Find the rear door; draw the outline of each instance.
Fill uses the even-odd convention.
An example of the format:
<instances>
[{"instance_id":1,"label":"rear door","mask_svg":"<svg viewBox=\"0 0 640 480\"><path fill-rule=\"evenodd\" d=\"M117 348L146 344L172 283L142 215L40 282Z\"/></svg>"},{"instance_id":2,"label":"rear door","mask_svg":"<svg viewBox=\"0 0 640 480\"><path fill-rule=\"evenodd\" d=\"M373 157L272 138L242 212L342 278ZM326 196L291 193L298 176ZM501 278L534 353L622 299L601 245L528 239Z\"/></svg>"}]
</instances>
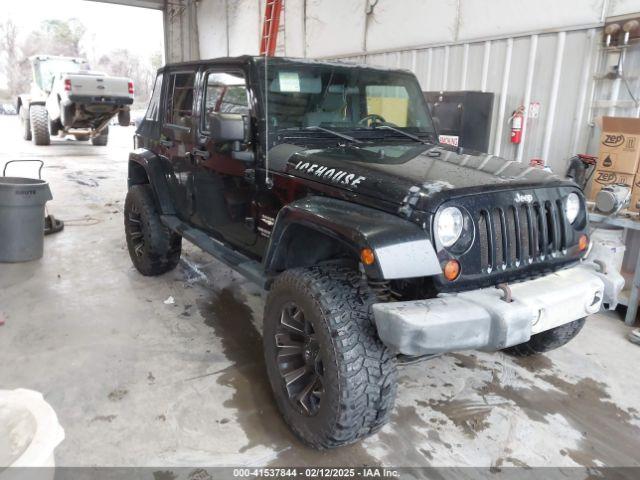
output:
<instances>
[{"instance_id":1,"label":"rear door","mask_svg":"<svg viewBox=\"0 0 640 480\"><path fill-rule=\"evenodd\" d=\"M196 119L194 95L197 72L195 68L176 71L165 72L167 86L164 92L164 104L159 151L161 156L168 161L171 166L171 172L168 179L171 195L179 217L189 223L194 212L193 187L193 173L194 165L192 161L191 151L194 146L194 139L196 124Z\"/></svg>"}]
</instances>

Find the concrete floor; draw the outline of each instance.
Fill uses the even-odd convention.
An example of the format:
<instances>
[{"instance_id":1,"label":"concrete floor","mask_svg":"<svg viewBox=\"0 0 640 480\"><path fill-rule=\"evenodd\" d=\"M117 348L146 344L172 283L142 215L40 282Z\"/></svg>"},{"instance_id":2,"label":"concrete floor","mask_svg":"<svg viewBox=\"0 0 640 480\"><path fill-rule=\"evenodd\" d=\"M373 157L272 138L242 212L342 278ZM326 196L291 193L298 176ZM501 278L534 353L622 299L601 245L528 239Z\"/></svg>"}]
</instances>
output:
<instances>
[{"instance_id":1,"label":"concrete floor","mask_svg":"<svg viewBox=\"0 0 640 480\"><path fill-rule=\"evenodd\" d=\"M36 147L20 139L17 117L0 117L0 165L12 158L42 158L47 165L42 174L50 181L54 197L48 211L68 222L64 232L46 238L44 259L26 264L0 265L0 313L7 323L0 327L0 388L29 388L41 391L57 412L67 437L56 452L58 466L117 466L272 465L510 466L640 465L640 382L637 376L640 348L624 339L628 331L616 313L593 315L578 338L566 347L534 359L518 360L505 355L474 352L448 355L401 369L397 405L392 422L378 434L356 445L328 452L317 452L301 446L282 423L271 398L262 361L260 327L263 304L262 294L239 276L188 244L179 268L158 278L144 278L132 268L123 237L122 210L126 187L126 165L133 129L113 127L109 147L93 147L84 143L56 140L49 147Z\"/></svg>"}]
</instances>

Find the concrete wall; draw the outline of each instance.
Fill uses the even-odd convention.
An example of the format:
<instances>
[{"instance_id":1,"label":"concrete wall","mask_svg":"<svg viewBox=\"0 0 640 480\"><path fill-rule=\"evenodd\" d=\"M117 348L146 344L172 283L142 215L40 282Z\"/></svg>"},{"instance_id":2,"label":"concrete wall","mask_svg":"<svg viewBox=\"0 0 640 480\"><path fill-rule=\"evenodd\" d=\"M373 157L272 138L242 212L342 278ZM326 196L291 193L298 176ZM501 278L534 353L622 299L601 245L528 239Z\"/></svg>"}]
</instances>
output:
<instances>
[{"instance_id":1,"label":"concrete wall","mask_svg":"<svg viewBox=\"0 0 640 480\"><path fill-rule=\"evenodd\" d=\"M297 57L338 58L372 64L410 69L416 74L424 90L447 90L470 89L494 92L496 97L494 108L491 148L492 153L523 161L543 157L554 170L563 171L568 157L574 152L597 152L597 117L604 114L637 115L638 111L620 81L593 79L595 75L617 60L617 53L602 52L600 43L601 27L606 17L640 12L640 0L293 0L286 0L279 39L278 54ZM197 27L199 51L202 58L258 52L264 0L198 0L197 5ZM528 119L522 144L518 146L510 144L508 119L516 107L533 103L540 104L539 114ZM640 72L640 53L635 46L627 54L628 71ZM640 98L639 80L630 81L631 90Z\"/></svg>"}]
</instances>

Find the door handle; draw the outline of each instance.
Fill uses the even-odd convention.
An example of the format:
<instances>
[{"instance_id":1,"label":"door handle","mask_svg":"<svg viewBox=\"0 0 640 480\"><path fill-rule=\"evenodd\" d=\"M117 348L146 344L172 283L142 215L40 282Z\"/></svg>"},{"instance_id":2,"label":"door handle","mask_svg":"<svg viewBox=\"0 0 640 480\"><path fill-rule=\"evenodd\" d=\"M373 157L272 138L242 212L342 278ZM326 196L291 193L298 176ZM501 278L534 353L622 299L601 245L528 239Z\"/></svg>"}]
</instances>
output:
<instances>
[{"instance_id":1,"label":"door handle","mask_svg":"<svg viewBox=\"0 0 640 480\"><path fill-rule=\"evenodd\" d=\"M210 158L210 153L205 150L195 149L191 152L194 157L199 157L204 160L206 160Z\"/></svg>"},{"instance_id":2,"label":"door handle","mask_svg":"<svg viewBox=\"0 0 640 480\"><path fill-rule=\"evenodd\" d=\"M173 147L174 144L172 140L164 140L162 139L159 141L160 145L161 145L168 148Z\"/></svg>"}]
</instances>

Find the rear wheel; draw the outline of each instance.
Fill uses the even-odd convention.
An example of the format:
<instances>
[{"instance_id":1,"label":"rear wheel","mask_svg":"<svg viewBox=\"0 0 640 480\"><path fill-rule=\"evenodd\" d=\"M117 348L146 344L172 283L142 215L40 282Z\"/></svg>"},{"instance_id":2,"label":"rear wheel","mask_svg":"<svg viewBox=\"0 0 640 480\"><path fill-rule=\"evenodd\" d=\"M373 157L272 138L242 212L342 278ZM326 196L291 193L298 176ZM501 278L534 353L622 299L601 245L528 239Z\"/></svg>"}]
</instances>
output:
<instances>
[{"instance_id":1,"label":"rear wheel","mask_svg":"<svg viewBox=\"0 0 640 480\"><path fill-rule=\"evenodd\" d=\"M315 448L331 448L352 443L377 431L386 423L393 407L396 389L396 373L395 358L378 338L370 316L370 306L377 300L356 270L346 267L331 266L288 270L279 275L273 282L265 306L263 343L267 371L276 402L287 424L303 442Z\"/></svg>"},{"instance_id":2,"label":"rear wheel","mask_svg":"<svg viewBox=\"0 0 640 480\"><path fill-rule=\"evenodd\" d=\"M517 356L529 356L543 353L560 347L566 344L578 334L585 324L585 317L572 322L532 335L529 341L509 348L505 349L506 352Z\"/></svg>"},{"instance_id":3,"label":"rear wheel","mask_svg":"<svg viewBox=\"0 0 640 480\"><path fill-rule=\"evenodd\" d=\"M30 118L32 138L35 145L50 145L49 119L46 108L42 105L32 105L30 108Z\"/></svg>"},{"instance_id":4,"label":"rear wheel","mask_svg":"<svg viewBox=\"0 0 640 480\"><path fill-rule=\"evenodd\" d=\"M125 202L124 215L125 235L129 253L132 261L137 270L145 276L153 276L162 274L175 268L180 260L182 237L168 229L161 221L155 203L151 186L147 184L132 186L128 191Z\"/></svg>"},{"instance_id":5,"label":"rear wheel","mask_svg":"<svg viewBox=\"0 0 640 480\"><path fill-rule=\"evenodd\" d=\"M98 136L91 138L91 141L92 145L97 146L106 146L108 142L108 136L109 132L108 127L105 127L100 133Z\"/></svg>"},{"instance_id":6,"label":"rear wheel","mask_svg":"<svg viewBox=\"0 0 640 480\"><path fill-rule=\"evenodd\" d=\"M131 117L130 116L130 110L120 110L118 113L118 122L120 126L129 126Z\"/></svg>"},{"instance_id":7,"label":"rear wheel","mask_svg":"<svg viewBox=\"0 0 640 480\"><path fill-rule=\"evenodd\" d=\"M23 139L28 141L32 141L31 125L29 115L29 111L28 107L21 106L20 111L20 117L22 126L23 134Z\"/></svg>"}]
</instances>

